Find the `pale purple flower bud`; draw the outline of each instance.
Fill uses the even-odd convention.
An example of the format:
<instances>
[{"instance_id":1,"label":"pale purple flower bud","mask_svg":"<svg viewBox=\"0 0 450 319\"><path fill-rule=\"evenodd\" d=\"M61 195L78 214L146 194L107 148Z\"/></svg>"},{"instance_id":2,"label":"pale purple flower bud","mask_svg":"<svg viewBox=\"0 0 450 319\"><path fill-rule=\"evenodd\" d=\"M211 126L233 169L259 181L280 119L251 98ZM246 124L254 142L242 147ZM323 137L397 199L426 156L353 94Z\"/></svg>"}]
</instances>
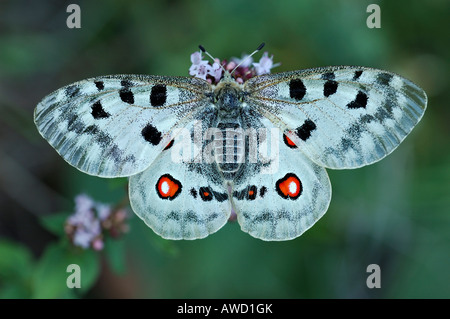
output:
<instances>
[{"instance_id":1,"label":"pale purple flower bud","mask_svg":"<svg viewBox=\"0 0 450 319\"><path fill-rule=\"evenodd\" d=\"M87 219L84 224L76 229L73 240L75 246L79 246L85 249L89 247L92 241L101 234L101 228L100 223L98 219L93 219L89 221Z\"/></svg>"},{"instance_id":2,"label":"pale purple flower bud","mask_svg":"<svg viewBox=\"0 0 450 319\"><path fill-rule=\"evenodd\" d=\"M118 222L122 222L127 218L128 214L126 209L120 209L116 211L115 216L115 221Z\"/></svg>"},{"instance_id":3,"label":"pale purple flower bud","mask_svg":"<svg viewBox=\"0 0 450 319\"><path fill-rule=\"evenodd\" d=\"M81 228L80 228L76 230L73 239L73 244L76 246L83 247L81 248L86 249L90 247L91 241L93 238L92 234L85 230Z\"/></svg>"},{"instance_id":4,"label":"pale purple flower bud","mask_svg":"<svg viewBox=\"0 0 450 319\"><path fill-rule=\"evenodd\" d=\"M231 71L238 65L233 61L232 61L228 63L225 67L227 71Z\"/></svg>"},{"instance_id":5,"label":"pale purple flower bud","mask_svg":"<svg viewBox=\"0 0 450 319\"><path fill-rule=\"evenodd\" d=\"M95 238L92 242L92 246L94 250L99 251L103 249L104 245L104 243L102 239L100 238Z\"/></svg>"},{"instance_id":6,"label":"pale purple flower bud","mask_svg":"<svg viewBox=\"0 0 450 319\"><path fill-rule=\"evenodd\" d=\"M214 77L216 83L219 82L222 76L222 72L223 72L222 68L219 63L221 62L217 59L216 60L208 72L208 74Z\"/></svg>"},{"instance_id":7,"label":"pale purple flower bud","mask_svg":"<svg viewBox=\"0 0 450 319\"><path fill-rule=\"evenodd\" d=\"M234 57L233 56L232 61L238 65L241 63L240 67L249 67L251 66L253 62L253 58L247 54L243 54L241 59Z\"/></svg>"},{"instance_id":8,"label":"pale purple flower bud","mask_svg":"<svg viewBox=\"0 0 450 319\"><path fill-rule=\"evenodd\" d=\"M91 209L94 205L94 201L88 195L84 194L80 194L75 197L75 210L76 212L83 211L87 211Z\"/></svg>"},{"instance_id":9,"label":"pale purple flower bud","mask_svg":"<svg viewBox=\"0 0 450 319\"><path fill-rule=\"evenodd\" d=\"M270 73L271 68L273 68L273 54L269 59L268 54L268 52L264 52L263 56L261 58L258 63L253 63L253 65L255 69L257 75L267 74L271 74Z\"/></svg>"},{"instance_id":10,"label":"pale purple flower bud","mask_svg":"<svg viewBox=\"0 0 450 319\"><path fill-rule=\"evenodd\" d=\"M100 203L99 202L96 206L97 211L97 215L101 222L102 221L103 221L109 217L111 213L111 207L108 205Z\"/></svg>"},{"instance_id":11,"label":"pale purple flower bud","mask_svg":"<svg viewBox=\"0 0 450 319\"><path fill-rule=\"evenodd\" d=\"M93 200L85 194L81 194L75 197L75 213L69 217L68 222L74 226L83 225L86 221L90 221L94 218L92 209L95 205Z\"/></svg>"},{"instance_id":12,"label":"pale purple flower bud","mask_svg":"<svg viewBox=\"0 0 450 319\"><path fill-rule=\"evenodd\" d=\"M204 60L202 60L202 57L201 52L196 52L192 54L191 55L191 59L192 65L189 70L189 74L196 77L206 80L206 75L210 72L212 68L209 64L208 66L208 61Z\"/></svg>"},{"instance_id":13,"label":"pale purple flower bud","mask_svg":"<svg viewBox=\"0 0 450 319\"><path fill-rule=\"evenodd\" d=\"M202 56L201 51L197 51L199 52L193 52L195 53L191 54L191 60L192 64L197 65L201 63L202 61Z\"/></svg>"}]
</instances>

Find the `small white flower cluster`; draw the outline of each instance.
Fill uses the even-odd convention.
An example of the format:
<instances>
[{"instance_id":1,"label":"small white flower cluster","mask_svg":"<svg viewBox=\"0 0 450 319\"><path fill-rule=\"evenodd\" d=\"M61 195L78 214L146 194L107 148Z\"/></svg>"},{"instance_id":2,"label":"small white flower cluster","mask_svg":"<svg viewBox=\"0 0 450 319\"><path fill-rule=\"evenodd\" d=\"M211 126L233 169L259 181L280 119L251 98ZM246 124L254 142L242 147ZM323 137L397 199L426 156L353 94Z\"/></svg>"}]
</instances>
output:
<instances>
[{"instance_id":1,"label":"small white flower cluster","mask_svg":"<svg viewBox=\"0 0 450 319\"><path fill-rule=\"evenodd\" d=\"M128 230L128 226L124 223L127 216L126 209L113 210L110 205L97 202L85 194L81 194L75 197L75 212L66 220L65 231L74 245L86 249L90 247L98 251L103 249L104 245L103 236L104 230L108 230L111 236L116 237Z\"/></svg>"},{"instance_id":2,"label":"small white flower cluster","mask_svg":"<svg viewBox=\"0 0 450 319\"><path fill-rule=\"evenodd\" d=\"M253 63L253 65L256 71L256 75L270 74L270 70L277 65L274 66L273 61L273 54L269 59L268 52L264 52L263 56L261 58L258 63Z\"/></svg>"},{"instance_id":3,"label":"small white flower cluster","mask_svg":"<svg viewBox=\"0 0 450 319\"><path fill-rule=\"evenodd\" d=\"M268 52L265 52L258 63L253 63L253 57L244 54L241 59L233 57L229 63L225 60L221 62L219 59L215 59L212 65L207 60L203 60L202 53L201 51L191 54L191 59L192 65L189 70L189 74L196 77L206 80L211 83L217 84L223 76L223 70L221 64L227 71L231 72L238 65L240 66L234 71L232 75L238 83L242 83L251 78L257 75L270 74L271 69L279 65L279 63L275 64L273 62L273 55L269 57Z\"/></svg>"},{"instance_id":4,"label":"small white flower cluster","mask_svg":"<svg viewBox=\"0 0 450 319\"><path fill-rule=\"evenodd\" d=\"M189 74L202 79L206 80L206 76L209 75L213 77L216 82L218 82L222 76L223 71L219 64L220 62L217 58L211 66L207 60L202 60L202 51L191 54L191 59L192 65L189 70Z\"/></svg>"}]
</instances>

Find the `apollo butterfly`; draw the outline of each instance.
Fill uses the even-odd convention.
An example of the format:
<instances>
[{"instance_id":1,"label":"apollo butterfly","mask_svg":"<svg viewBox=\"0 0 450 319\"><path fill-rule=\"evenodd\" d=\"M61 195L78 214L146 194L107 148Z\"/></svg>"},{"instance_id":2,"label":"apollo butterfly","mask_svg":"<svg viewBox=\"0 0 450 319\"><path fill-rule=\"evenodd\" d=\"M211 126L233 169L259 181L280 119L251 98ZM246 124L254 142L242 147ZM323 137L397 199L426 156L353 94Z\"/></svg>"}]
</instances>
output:
<instances>
[{"instance_id":1,"label":"apollo butterfly","mask_svg":"<svg viewBox=\"0 0 450 319\"><path fill-rule=\"evenodd\" d=\"M234 213L243 231L263 240L289 240L299 236L310 227L327 211L331 198L331 187L326 168L337 169L356 168L377 162L393 151L404 139L423 116L428 98L419 86L396 74L387 71L357 66L335 66L272 74L268 74L273 65L267 53L256 63L250 64L248 58L231 70L226 62L215 60L212 64L202 60L203 49L192 55L191 77L174 77L135 75L99 76L68 85L48 95L37 105L34 115L35 124L42 135L68 163L88 174L106 178L129 177L129 193L131 206L135 213L158 234L167 239L201 239L221 228Z\"/></svg>"}]
</instances>

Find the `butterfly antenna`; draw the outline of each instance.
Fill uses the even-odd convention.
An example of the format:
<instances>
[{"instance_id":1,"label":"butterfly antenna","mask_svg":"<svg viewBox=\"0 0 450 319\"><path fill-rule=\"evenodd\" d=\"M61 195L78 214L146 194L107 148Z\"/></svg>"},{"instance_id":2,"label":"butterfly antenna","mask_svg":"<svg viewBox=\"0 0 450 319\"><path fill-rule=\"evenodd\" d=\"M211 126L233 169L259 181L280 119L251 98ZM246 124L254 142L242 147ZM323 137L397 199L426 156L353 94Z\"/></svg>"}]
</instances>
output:
<instances>
[{"instance_id":1,"label":"butterfly antenna","mask_svg":"<svg viewBox=\"0 0 450 319\"><path fill-rule=\"evenodd\" d=\"M252 57L252 56L260 51L265 45L264 41L263 43L260 44L254 52L253 52L244 59L232 70L230 74L231 74L241 65L248 59Z\"/></svg>"},{"instance_id":2,"label":"butterfly antenna","mask_svg":"<svg viewBox=\"0 0 450 319\"><path fill-rule=\"evenodd\" d=\"M217 61L214 60L216 60L212 55L207 52L205 48L201 45L199 45L200 50L204 53L209 57L212 59L213 63ZM225 74L226 71L222 64L219 62L220 67L221 67Z\"/></svg>"}]
</instances>

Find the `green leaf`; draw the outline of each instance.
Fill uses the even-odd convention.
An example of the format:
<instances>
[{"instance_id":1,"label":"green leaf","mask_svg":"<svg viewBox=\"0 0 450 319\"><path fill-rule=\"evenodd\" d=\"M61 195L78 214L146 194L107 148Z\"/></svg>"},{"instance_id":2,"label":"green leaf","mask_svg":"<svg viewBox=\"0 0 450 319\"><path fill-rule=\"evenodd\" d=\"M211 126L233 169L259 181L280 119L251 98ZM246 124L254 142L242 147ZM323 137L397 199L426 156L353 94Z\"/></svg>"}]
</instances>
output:
<instances>
[{"instance_id":1,"label":"green leaf","mask_svg":"<svg viewBox=\"0 0 450 319\"><path fill-rule=\"evenodd\" d=\"M13 279L26 278L31 271L33 264L32 256L29 250L24 246L20 244L5 240L0 240L0 279Z\"/></svg>"},{"instance_id":2,"label":"green leaf","mask_svg":"<svg viewBox=\"0 0 450 319\"><path fill-rule=\"evenodd\" d=\"M149 232L150 235L152 235L151 242L154 247L160 251L172 257L175 257L179 255L179 250L177 244L173 241L165 239L159 236L155 236Z\"/></svg>"},{"instance_id":3,"label":"green leaf","mask_svg":"<svg viewBox=\"0 0 450 319\"><path fill-rule=\"evenodd\" d=\"M64 235L65 235L64 228L65 223L67 219L70 215L70 213L58 213L42 217L40 220L42 226L47 230L56 235L60 237Z\"/></svg>"},{"instance_id":4,"label":"green leaf","mask_svg":"<svg viewBox=\"0 0 450 319\"><path fill-rule=\"evenodd\" d=\"M78 255L72 254L69 258L68 262L75 263L79 265L81 270L81 285L80 292L85 293L90 290L97 280L100 273L100 261L99 254L93 250L89 249L81 252L83 253Z\"/></svg>"},{"instance_id":5,"label":"green leaf","mask_svg":"<svg viewBox=\"0 0 450 319\"><path fill-rule=\"evenodd\" d=\"M97 253L91 250L83 250L59 243L49 245L39 261L34 273L33 282L33 298L65 298L73 296L73 292L80 294L86 292L90 289L97 279L99 274L99 257ZM75 273L72 271L67 271L69 265L73 264L78 265L80 270L79 274L81 283L81 288L68 288L67 283L68 277Z\"/></svg>"},{"instance_id":6,"label":"green leaf","mask_svg":"<svg viewBox=\"0 0 450 319\"><path fill-rule=\"evenodd\" d=\"M29 290L27 289L26 285L23 284L18 282L7 282L1 285L0 294L0 299L28 299L30 296Z\"/></svg>"},{"instance_id":7,"label":"green leaf","mask_svg":"<svg viewBox=\"0 0 450 319\"><path fill-rule=\"evenodd\" d=\"M125 241L122 239L114 239L107 237L105 241L104 251L109 265L113 271L117 274L123 274L125 271Z\"/></svg>"}]
</instances>

